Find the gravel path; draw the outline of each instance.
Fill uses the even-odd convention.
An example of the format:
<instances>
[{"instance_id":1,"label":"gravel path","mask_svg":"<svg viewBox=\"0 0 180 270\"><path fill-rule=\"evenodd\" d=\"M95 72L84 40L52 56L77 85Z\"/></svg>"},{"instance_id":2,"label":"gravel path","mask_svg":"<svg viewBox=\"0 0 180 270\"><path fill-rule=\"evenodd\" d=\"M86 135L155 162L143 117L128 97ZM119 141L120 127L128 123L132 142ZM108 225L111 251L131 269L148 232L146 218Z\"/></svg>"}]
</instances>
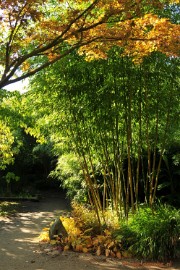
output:
<instances>
[{"instance_id":1,"label":"gravel path","mask_svg":"<svg viewBox=\"0 0 180 270\"><path fill-rule=\"evenodd\" d=\"M150 269L157 270L162 269L156 265L139 267L134 264L132 265L128 265L123 261L101 257L97 257L90 254L83 254L71 252L63 252L59 254L46 254L44 245L39 244L38 237L43 227L47 227L53 219L60 214L68 211L69 207L68 203L61 193L49 192L43 194L43 199L39 202L24 202L18 214L10 218L0 218L0 270L19 270L23 269L30 270L101 270L111 270L146 269L146 270ZM178 266L174 265L173 267L165 268L171 270L180 269Z\"/></svg>"}]
</instances>

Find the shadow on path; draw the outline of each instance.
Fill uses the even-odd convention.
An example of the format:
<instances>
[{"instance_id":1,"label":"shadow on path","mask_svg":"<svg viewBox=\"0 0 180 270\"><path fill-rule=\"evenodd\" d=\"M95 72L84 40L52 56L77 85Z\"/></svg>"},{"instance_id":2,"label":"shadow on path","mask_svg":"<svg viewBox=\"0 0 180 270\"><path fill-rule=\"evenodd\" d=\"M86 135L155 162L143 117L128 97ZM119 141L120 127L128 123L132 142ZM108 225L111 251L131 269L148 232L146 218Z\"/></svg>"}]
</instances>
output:
<instances>
[{"instance_id":1,"label":"shadow on path","mask_svg":"<svg viewBox=\"0 0 180 270\"><path fill-rule=\"evenodd\" d=\"M38 247L38 237L43 227L49 226L50 222L56 217L61 214L68 211L70 207L63 193L52 191L54 192L47 192L42 194L42 199L38 202L23 202L17 214L9 218L0 218L0 270L7 270L20 269L27 268L27 263L34 263L34 256L37 251Z\"/></svg>"}]
</instances>

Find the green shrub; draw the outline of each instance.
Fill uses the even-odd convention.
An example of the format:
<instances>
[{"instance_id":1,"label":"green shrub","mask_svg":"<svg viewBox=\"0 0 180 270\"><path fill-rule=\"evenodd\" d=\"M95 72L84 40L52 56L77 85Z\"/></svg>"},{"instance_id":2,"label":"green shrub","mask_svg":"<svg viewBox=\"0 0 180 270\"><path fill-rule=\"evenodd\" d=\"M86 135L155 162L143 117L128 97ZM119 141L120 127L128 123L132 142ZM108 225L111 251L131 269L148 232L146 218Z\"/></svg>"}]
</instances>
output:
<instances>
[{"instance_id":1,"label":"green shrub","mask_svg":"<svg viewBox=\"0 0 180 270\"><path fill-rule=\"evenodd\" d=\"M66 193L67 195L70 199L80 203L87 203L88 199L88 194L86 184L84 180L83 172L82 171L79 164L79 159L72 153L65 153L58 158L58 162L57 162L55 170L51 172L49 176L52 178L57 179L60 181L62 188L63 188L67 191Z\"/></svg>"},{"instance_id":2,"label":"green shrub","mask_svg":"<svg viewBox=\"0 0 180 270\"><path fill-rule=\"evenodd\" d=\"M174 208L167 206L163 206L161 205L156 207L153 211L148 207L140 208L138 212L126 223L122 224L119 230L115 232L115 236L121 243L122 249L128 249L134 255L144 259L150 259L154 260L167 261L175 258L178 254L178 249L180 233L180 212Z\"/></svg>"}]
</instances>

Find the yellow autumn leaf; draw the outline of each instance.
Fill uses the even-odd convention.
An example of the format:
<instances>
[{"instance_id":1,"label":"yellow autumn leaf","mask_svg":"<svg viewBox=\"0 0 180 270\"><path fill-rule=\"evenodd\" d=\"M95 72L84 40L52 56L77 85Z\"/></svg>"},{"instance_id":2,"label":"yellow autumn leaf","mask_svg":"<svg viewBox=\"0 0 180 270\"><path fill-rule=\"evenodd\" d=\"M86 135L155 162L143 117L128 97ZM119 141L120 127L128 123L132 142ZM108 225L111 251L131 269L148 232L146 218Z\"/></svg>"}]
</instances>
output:
<instances>
[{"instance_id":1,"label":"yellow autumn leaf","mask_svg":"<svg viewBox=\"0 0 180 270\"><path fill-rule=\"evenodd\" d=\"M49 240L49 232L47 231L42 231L39 237L39 241L44 242L49 242L50 238Z\"/></svg>"},{"instance_id":2,"label":"yellow autumn leaf","mask_svg":"<svg viewBox=\"0 0 180 270\"><path fill-rule=\"evenodd\" d=\"M114 251L116 254L117 250L117 248L116 245L113 249L113 253Z\"/></svg>"},{"instance_id":3,"label":"yellow autumn leaf","mask_svg":"<svg viewBox=\"0 0 180 270\"><path fill-rule=\"evenodd\" d=\"M50 243L52 245L56 245L57 243L57 241L55 240L51 240Z\"/></svg>"},{"instance_id":4,"label":"yellow autumn leaf","mask_svg":"<svg viewBox=\"0 0 180 270\"><path fill-rule=\"evenodd\" d=\"M97 240L98 238L99 242L102 242L107 238L103 235L97 235Z\"/></svg>"},{"instance_id":5,"label":"yellow autumn leaf","mask_svg":"<svg viewBox=\"0 0 180 270\"><path fill-rule=\"evenodd\" d=\"M65 245L64 247L64 251L66 251L70 250L70 246L69 245Z\"/></svg>"},{"instance_id":6,"label":"yellow autumn leaf","mask_svg":"<svg viewBox=\"0 0 180 270\"><path fill-rule=\"evenodd\" d=\"M75 222L73 218L65 217L60 217L61 222L62 220L63 225L70 236L71 235L77 235L77 236L81 234L83 232L80 229L76 227Z\"/></svg>"},{"instance_id":7,"label":"yellow autumn leaf","mask_svg":"<svg viewBox=\"0 0 180 270\"><path fill-rule=\"evenodd\" d=\"M44 228L41 230L45 231L49 231L49 228Z\"/></svg>"},{"instance_id":8,"label":"yellow autumn leaf","mask_svg":"<svg viewBox=\"0 0 180 270\"><path fill-rule=\"evenodd\" d=\"M108 230L106 229L105 228L104 233L106 236L110 236L111 234L112 233Z\"/></svg>"},{"instance_id":9,"label":"yellow autumn leaf","mask_svg":"<svg viewBox=\"0 0 180 270\"><path fill-rule=\"evenodd\" d=\"M114 245L115 244L113 240L112 242L109 243L107 247L108 247L108 249L112 248Z\"/></svg>"},{"instance_id":10,"label":"yellow autumn leaf","mask_svg":"<svg viewBox=\"0 0 180 270\"><path fill-rule=\"evenodd\" d=\"M27 71L30 67L30 64L28 62L24 62L22 65L22 69L23 71Z\"/></svg>"},{"instance_id":11,"label":"yellow autumn leaf","mask_svg":"<svg viewBox=\"0 0 180 270\"><path fill-rule=\"evenodd\" d=\"M89 249L88 251L88 248L84 247L82 250L83 253L88 253Z\"/></svg>"}]
</instances>

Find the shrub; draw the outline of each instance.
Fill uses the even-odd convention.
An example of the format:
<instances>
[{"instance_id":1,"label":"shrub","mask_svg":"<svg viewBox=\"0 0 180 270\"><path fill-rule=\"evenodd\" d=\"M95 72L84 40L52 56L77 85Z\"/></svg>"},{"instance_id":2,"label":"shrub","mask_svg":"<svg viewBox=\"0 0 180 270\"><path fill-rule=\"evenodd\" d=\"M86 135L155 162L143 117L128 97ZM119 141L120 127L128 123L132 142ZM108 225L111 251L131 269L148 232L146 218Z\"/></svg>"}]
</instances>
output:
<instances>
[{"instance_id":1,"label":"shrub","mask_svg":"<svg viewBox=\"0 0 180 270\"><path fill-rule=\"evenodd\" d=\"M127 249L133 253L134 255L144 259L150 259L154 260L167 261L176 257L178 253L178 249L180 232L180 214L178 210L169 206L163 206L161 205L156 207L153 211L148 207L140 208L138 212L130 219L128 223L122 224L119 230L115 232L115 237L121 242L122 248Z\"/></svg>"},{"instance_id":2,"label":"shrub","mask_svg":"<svg viewBox=\"0 0 180 270\"><path fill-rule=\"evenodd\" d=\"M76 226L82 230L80 231L87 231L88 234L92 236L103 233L105 230L111 231L115 229L113 228L117 228L118 224L118 218L117 216L112 210L108 209L105 211L101 212L100 210L99 215L99 216L101 220L101 227L100 225L95 211L92 206L88 205L89 204L83 205L78 203L74 201L72 204L72 215L75 221Z\"/></svg>"},{"instance_id":3,"label":"shrub","mask_svg":"<svg viewBox=\"0 0 180 270\"><path fill-rule=\"evenodd\" d=\"M97 217L95 211L89 207L86 207L81 204L79 204L75 202L73 202L72 205L73 211L72 209L72 214L74 218L76 226L82 230L83 231L89 230L87 231L90 232L94 235L95 233L95 235L100 233L100 229Z\"/></svg>"},{"instance_id":4,"label":"shrub","mask_svg":"<svg viewBox=\"0 0 180 270\"><path fill-rule=\"evenodd\" d=\"M86 184L84 180L83 173L80 167L78 158L72 153L66 153L64 154L58 158L58 161L55 170L50 172L49 176L55 179L58 179L61 183L62 188L63 188L67 191L67 195L70 199L80 203L86 203L88 200L87 189Z\"/></svg>"}]
</instances>

